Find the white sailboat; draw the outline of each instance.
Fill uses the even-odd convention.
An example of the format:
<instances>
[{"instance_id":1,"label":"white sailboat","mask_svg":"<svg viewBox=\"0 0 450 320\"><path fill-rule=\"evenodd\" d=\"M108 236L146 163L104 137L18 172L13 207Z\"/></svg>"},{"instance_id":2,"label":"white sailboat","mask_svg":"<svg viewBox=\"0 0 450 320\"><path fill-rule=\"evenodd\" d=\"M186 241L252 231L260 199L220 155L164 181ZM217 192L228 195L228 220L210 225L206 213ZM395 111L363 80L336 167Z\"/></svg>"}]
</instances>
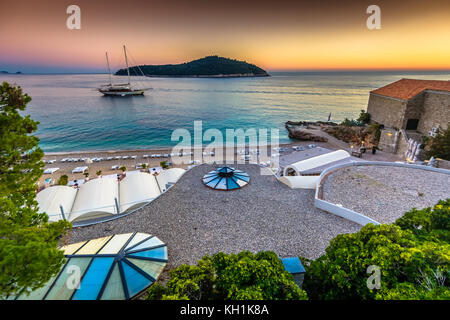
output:
<instances>
[{"instance_id":1,"label":"white sailboat","mask_svg":"<svg viewBox=\"0 0 450 320\"><path fill-rule=\"evenodd\" d=\"M125 45L123 47L125 57L128 79L128 83L122 84L112 84L112 79L109 61L108 54L106 51L106 58L109 75L109 80L110 80L109 84L103 86L98 89L102 94L110 96L127 96L138 95L142 95L150 88L136 88L131 85L131 80L129 68L127 55L127 51Z\"/></svg>"}]
</instances>

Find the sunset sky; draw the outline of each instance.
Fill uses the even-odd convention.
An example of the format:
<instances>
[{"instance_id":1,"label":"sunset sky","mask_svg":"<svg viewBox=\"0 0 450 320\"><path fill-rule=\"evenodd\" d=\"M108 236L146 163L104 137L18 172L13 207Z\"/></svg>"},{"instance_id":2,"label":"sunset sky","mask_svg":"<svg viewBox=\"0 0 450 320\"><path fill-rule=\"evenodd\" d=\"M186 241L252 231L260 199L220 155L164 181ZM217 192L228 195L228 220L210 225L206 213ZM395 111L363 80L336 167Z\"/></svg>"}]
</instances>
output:
<instances>
[{"instance_id":1,"label":"sunset sky","mask_svg":"<svg viewBox=\"0 0 450 320\"><path fill-rule=\"evenodd\" d=\"M129 0L57 0L15 1L0 0L0 70L30 72L104 72L106 68L104 54L106 50L110 53L113 70L124 66L121 44L126 44L132 55L131 64L161 64L185 62L208 55L218 55L248 61L268 70L401 69L450 69L450 0L443 0L333 1L293 1L178 0L149 0L145 1ZM81 30L70 30L66 28L66 7L76 3L81 9ZM366 10L370 4L380 5L382 30L368 30L366 26L367 15Z\"/></svg>"}]
</instances>

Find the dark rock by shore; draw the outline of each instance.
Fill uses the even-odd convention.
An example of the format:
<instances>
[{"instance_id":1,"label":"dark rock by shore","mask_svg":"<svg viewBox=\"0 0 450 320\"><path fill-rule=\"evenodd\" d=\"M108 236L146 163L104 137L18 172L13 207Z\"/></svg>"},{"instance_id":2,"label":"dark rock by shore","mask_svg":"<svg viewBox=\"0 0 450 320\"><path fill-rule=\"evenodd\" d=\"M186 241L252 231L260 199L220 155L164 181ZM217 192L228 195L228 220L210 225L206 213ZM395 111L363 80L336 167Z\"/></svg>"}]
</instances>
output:
<instances>
[{"instance_id":1,"label":"dark rock by shore","mask_svg":"<svg viewBox=\"0 0 450 320\"><path fill-rule=\"evenodd\" d=\"M311 127L316 126L314 127L325 125L323 124L330 125L336 125L335 123L329 122L308 122L304 121L296 122L289 121L284 124L289 133L289 138L294 139L305 141L323 142L327 142L328 140L327 138L313 133L307 129L312 129Z\"/></svg>"},{"instance_id":2,"label":"dark rock by shore","mask_svg":"<svg viewBox=\"0 0 450 320\"><path fill-rule=\"evenodd\" d=\"M297 121L299 122L292 121L288 121L284 124L287 126L306 126L304 127L313 126L337 126L338 124L333 122L317 121L312 122L310 121Z\"/></svg>"},{"instance_id":3,"label":"dark rock by shore","mask_svg":"<svg viewBox=\"0 0 450 320\"><path fill-rule=\"evenodd\" d=\"M333 137L346 143L363 144L368 147L376 146L378 145L380 130L378 126L371 126L367 125L359 126L338 124L333 122L315 121L317 122L300 121L296 122L292 121L286 121L285 126L289 133L289 137L293 139L297 139L306 141L327 142L328 138L322 134L324 133Z\"/></svg>"}]
</instances>

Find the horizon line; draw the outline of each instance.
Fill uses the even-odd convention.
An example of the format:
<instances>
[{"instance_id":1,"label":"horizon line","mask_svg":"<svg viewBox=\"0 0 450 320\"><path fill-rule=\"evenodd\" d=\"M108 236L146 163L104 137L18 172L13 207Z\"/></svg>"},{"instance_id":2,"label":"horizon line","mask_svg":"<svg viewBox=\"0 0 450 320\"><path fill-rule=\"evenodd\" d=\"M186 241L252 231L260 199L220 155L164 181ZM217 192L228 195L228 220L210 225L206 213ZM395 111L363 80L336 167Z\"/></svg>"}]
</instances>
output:
<instances>
[{"instance_id":1,"label":"horizon line","mask_svg":"<svg viewBox=\"0 0 450 320\"><path fill-rule=\"evenodd\" d=\"M363 68L359 69L274 69L270 70L270 69L264 70L268 72L283 73L309 73L344 72L450 72L450 68L448 69L438 69L432 68L428 69L416 68L406 69L408 68L390 69L386 69L382 68L378 69L366 69ZM67 72L63 71L59 72L23 72L19 70L17 71L9 71L0 69L0 74L11 75L41 75L74 74L108 74L108 72L92 71L73 71Z\"/></svg>"}]
</instances>

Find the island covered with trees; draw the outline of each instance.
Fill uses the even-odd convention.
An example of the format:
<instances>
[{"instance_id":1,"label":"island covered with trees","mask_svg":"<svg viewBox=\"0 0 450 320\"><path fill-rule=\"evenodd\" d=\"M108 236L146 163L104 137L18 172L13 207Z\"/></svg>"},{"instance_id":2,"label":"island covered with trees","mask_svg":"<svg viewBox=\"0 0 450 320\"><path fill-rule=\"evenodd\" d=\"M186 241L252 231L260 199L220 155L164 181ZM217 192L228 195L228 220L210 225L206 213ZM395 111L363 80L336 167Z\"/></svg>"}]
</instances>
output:
<instances>
[{"instance_id":1,"label":"island covered with trees","mask_svg":"<svg viewBox=\"0 0 450 320\"><path fill-rule=\"evenodd\" d=\"M200 59L185 63L179 64L157 65L144 65L129 67L130 75L139 76L143 75L148 76L173 77L252 77L269 76L269 74L264 70L255 65L242 61L216 56L209 56ZM114 75L127 75L127 69L120 69Z\"/></svg>"}]
</instances>

